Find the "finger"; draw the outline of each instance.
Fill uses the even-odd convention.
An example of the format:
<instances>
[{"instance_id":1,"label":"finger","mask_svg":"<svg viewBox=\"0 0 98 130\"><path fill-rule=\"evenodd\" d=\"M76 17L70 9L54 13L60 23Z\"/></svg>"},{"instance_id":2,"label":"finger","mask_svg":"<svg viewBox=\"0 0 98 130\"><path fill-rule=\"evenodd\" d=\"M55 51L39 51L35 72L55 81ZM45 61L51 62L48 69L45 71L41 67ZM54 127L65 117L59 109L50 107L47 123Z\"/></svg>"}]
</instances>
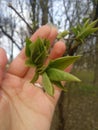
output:
<instances>
[{"instance_id":1,"label":"finger","mask_svg":"<svg viewBox=\"0 0 98 130\"><path fill-rule=\"evenodd\" d=\"M8 70L9 73L16 75L20 77L24 77L24 76L27 72L28 71L28 67L25 66L25 62L26 58L25 53L25 47L21 52L13 61L10 65L9 69ZM39 37L42 38L48 38L51 33L52 30L50 26L49 25L45 25L43 26L37 30L34 34L33 36L32 34L31 40L34 41Z\"/></svg>"},{"instance_id":2,"label":"finger","mask_svg":"<svg viewBox=\"0 0 98 130\"><path fill-rule=\"evenodd\" d=\"M45 26L47 26L48 27L48 29L45 28L43 31L41 29L37 31L36 34L33 35L33 34L31 38L32 41L35 41L39 37L44 39L45 38L48 39L50 42L52 44L55 38L56 38L58 32L57 32L57 28L56 27L50 24L46 24ZM48 33L48 36L47 33ZM49 29L49 30L48 29ZM47 32L48 31L48 32Z\"/></svg>"},{"instance_id":3,"label":"finger","mask_svg":"<svg viewBox=\"0 0 98 130\"><path fill-rule=\"evenodd\" d=\"M54 46L52 50L51 51L50 56L49 54L49 59L47 60L55 59L60 57L65 53L66 47L64 42L62 41L58 41Z\"/></svg>"},{"instance_id":4,"label":"finger","mask_svg":"<svg viewBox=\"0 0 98 130\"><path fill-rule=\"evenodd\" d=\"M69 65L65 70L67 72L71 72L72 68L73 68L73 64Z\"/></svg>"},{"instance_id":5,"label":"finger","mask_svg":"<svg viewBox=\"0 0 98 130\"><path fill-rule=\"evenodd\" d=\"M7 63L7 58L6 53L4 49L0 48L0 58L1 56L0 61L0 85L3 77L5 67Z\"/></svg>"},{"instance_id":6,"label":"finger","mask_svg":"<svg viewBox=\"0 0 98 130\"><path fill-rule=\"evenodd\" d=\"M51 24L51 32L47 39L49 39L49 40L51 44L51 46L54 42L58 33L57 29L58 30L54 25L53 27Z\"/></svg>"}]
</instances>

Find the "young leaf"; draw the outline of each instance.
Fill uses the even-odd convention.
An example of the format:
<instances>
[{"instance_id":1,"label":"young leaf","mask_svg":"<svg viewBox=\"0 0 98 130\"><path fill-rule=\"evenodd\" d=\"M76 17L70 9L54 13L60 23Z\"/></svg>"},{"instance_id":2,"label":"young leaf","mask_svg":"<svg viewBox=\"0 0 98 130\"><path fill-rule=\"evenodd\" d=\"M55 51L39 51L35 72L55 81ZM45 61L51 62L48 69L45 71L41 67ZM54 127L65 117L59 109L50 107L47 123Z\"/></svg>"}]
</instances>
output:
<instances>
[{"instance_id":1,"label":"young leaf","mask_svg":"<svg viewBox=\"0 0 98 130\"><path fill-rule=\"evenodd\" d=\"M58 69L52 68L48 68L46 71L46 72L48 76L51 81L75 81L80 82L80 79L79 79L73 75L66 72L62 71Z\"/></svg>"},{"instance_id":2,"label":"young leaf","mask_svg":"<svg viewBox=\"0 0 98 130\"><path fill-rule=\"evenodd\" d=\"M90 21L90 19L87 19L84 24L83 27L84 28L85 28L89 25Z\"/></svg>"},{"instance_id":3,"label":"young leaf","mask_svg":"<svg viewBox=\"0 0 98 130\"><path fill-rule=\"evenodd\" d=\"M30 49L30 44L32 44L32 41L28 38L26 38L25 42L26 40L26 46L25 53L28 58L31 54Z\"/></svg>"},{"instance_id":4,"label":"young leaf","mask_svg":"<svg viewBox=\"0 0 98 130\"><path fill-rule=\"evenodd\" d=\"M33 78L30 82L33 83L35 83L37 80L39 76L40 75L36 72Z\"/></svg>"},{"instance_id":5,"label":"young leaf","mask_svg":"<svg viewBox=\"0 0 98 130\"><path fill-rule=\"evenodd\" d=\"M43 43L42 45L40 38L39 40L39 38L35 41L36 42L30 45L31 57L34 62L35 60L40 54L44 49Z\"/></svg>"},{"instance_id":6,"label":"young leaf","mask_svg":"<svg viewBox=\"0 0 98 130\"><path fill-rule=\"evenodd\" d=\"M77 39L82 39L83 41L86 37L95 32L98 31L98 28L89 28L91 27L87 28L83 31L77 36Z\"/></svg>"},{"instance_id":7,"label":"young leaf","mask_svg":"<svg viewBox=\"0 0 98 130\"><path fill-rule=\"evenodd\" d=\"M50 47L50 41L46 39L45 40L44 38L43 43L47 51Z\"/></svg>"},{"instance_id":8,"label":"young leaf","mask_svg":"<svg viewBox=\"0 0 98 130\"><path fill-rule=\"evenodd\" d=\"M37 58L36 56L36 58L34 62L38 67L39 65L42 66L46 58L46 53L44 49Z\"/></svg>"},{"instance_id":9,"label":"young leaf","mask_svg":"<svg viewBox=\"0 0 98 130\"><path fill-rule=\"evenodd\" d=\"M96 20L92 22L90 22L90 19L87 19L85 23L83 24L85 25L80 25L80 24L73 28L72 27L72 31L76 37L76 39L81 41L82 39L82 41L87 37L93 33L97 31L98 31L98 27L97 29L95 26L98 21L98 20Z\"/></svg>"},{"instance_id":10,"label":"young leaf","mask_svg":"<svg viewBox=\"0 0 98 130\"><path fill-rule=\"evenodd\" d=\"M56 59L50 62L49 66L48 67L59 69L63 70L71 64L81 57L80 55L76 56L67 56Z\"/></svg>"},{"instance_id":11,"label":"young leaf","mask_svg":"<svg viewBox=\"0 0 98 130\"><path fill-rule=\"evenodd\" d=\"M74 27L72 28L71 29L75 36L79 35L78 34L78 32L77 28Z\"/></svg>"},{"instance_id":12,"label":"young leaf","mask_svg":"<svg viewBox=\"0 0 98 130\"><path fill-rule=\"evenodd\" d=\"M29 57L25 62L25 64L29 67L34 67L35 65L31 59Z\"/></svg>"},{"instance_id":13,"label":"young leaf","mask_svg":"<svg viewBox=\"0 0 98 130\"><path fill-rule=\"evenodd\" d=\"M43 86L46 92L51 96L55 95L54 94L54 89L52 85L50 80L47 75L45 71L42 75L42 80Z\"/></svg>"},{"instance_id":14,"label":"young leaf","mask_svg":"<svg viewBox=\"0 0 98 130\"><path fill-rule=\"evenodd\" d=\"M98 19L92 22L88 25L89 28L93 28L95 26L98 21Z\"/></svg>"},{"instance_id":15,"label":"young leaf","mask_svg":"<svg viewBox=\"0 0 98 130\"><path fill-rule=\"evenodd\" d=\"M45 43L45 40L43 40L39 38L35 42L36 42L30 45L30 51L31 51L31 55L30 58L31 58L31 60L33 60L34 64L36 64L36 66L42 66L44 64L44 62L47 56L48 50L47 49L48 49L49 45L48 44L50 43L46 40L46 43ZM45 44L45 45L44 45Z\"/></svg>"},{"instance_id":16,"label":"young leaf","mask_svg":"<svg viewBox=\"0 0 98 130\"><path fill-rule=\"evenodd\" d=\"M53 85L54 84L62 90L66 92L67 90L62 84L60 81L52 81Z\"/></svg>"}]
</instances>

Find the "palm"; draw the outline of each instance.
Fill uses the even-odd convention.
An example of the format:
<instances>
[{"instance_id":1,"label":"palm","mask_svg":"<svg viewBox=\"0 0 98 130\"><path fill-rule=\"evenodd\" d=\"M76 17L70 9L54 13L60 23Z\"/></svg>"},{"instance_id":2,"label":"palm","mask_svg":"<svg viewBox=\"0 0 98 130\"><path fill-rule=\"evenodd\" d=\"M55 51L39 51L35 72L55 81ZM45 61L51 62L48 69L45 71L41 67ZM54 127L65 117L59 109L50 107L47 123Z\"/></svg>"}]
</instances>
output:
<instances>
[{"instance_id":1,"label":"palm","mask_svg":"<svg viewBox=\"0 0 98 130\"><path fill-rule=\"evenodd\" d=\"M3 126L7 127L10 126L12 127L12 130L18 130L16 129L24 130L28 128L28 126L30 130L34 129L35 126L35 130L41 129L40 128L40 123L43 127L44 130L44 122L46 122L48 126L52 116L51 116L53 112L54 104L43 92L41 89L37 88L30 84L28 80L20 78L11 74L7 73L5 79L3 80L2 89L2 97L0 106L3 113L0 114L5 115L7 116L3 116L4 120L4 122L0 122L4 124ZM1 127L2 125L2 124L0 125ZM33 123L33 127L32 125ZM1 130L3 130L2 128ZM5 121L6 119L6 122ZM5 124L6 123L6 126Z\"/></svg>"},{"instance_id":2,"label":"palm","mask_svg":"<svg viewBox=\"0 0 98 130\"><path fill-rule=\"evenodd\" d=\"M11 64L9 68L2 81L1 88L0 93L1 91L0 104L0 130L25 130L48 130L50 126L50 124L55 106L56 103L60 93L60 91L56 90L55 89L55 93L54 98L53 98L49 96L45 93L41 89L34 86L30 83L29 82L31 78L34 73L34 71L35 70L26 68L24 64L25 60L24 51L24 49L20 54ZM39 36L42 37L50 39L51 43L55 38L57 33L56 30L57 29L51 29L46 25L40 29L33 35L31 39L34 40ZM61 52L57 53L59 52L54 51L55 48L56 50L56 45L54 48L50 55L50 58L54 58L58 57L62 55L64 51L64 46L62 43L61 48ZM47 29L48 31L42 34L42 33L40 34L41 31L44 32L44 29ZM62 42L60 42L56 44L58 45ZM40 82L41 82L41 80L37 81Z\"/></svg>"}]
</instances>

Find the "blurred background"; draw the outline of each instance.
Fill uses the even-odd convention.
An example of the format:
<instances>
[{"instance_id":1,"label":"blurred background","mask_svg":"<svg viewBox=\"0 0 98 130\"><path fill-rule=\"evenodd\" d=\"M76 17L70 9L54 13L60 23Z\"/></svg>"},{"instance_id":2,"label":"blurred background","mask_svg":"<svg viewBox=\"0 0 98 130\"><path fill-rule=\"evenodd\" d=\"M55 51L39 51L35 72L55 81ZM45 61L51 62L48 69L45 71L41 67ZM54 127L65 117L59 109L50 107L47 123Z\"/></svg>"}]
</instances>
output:
<instances>
[{"instance_id":1,"label":"blurred background","mask_svg":"<svg viewBox=\"0 0 98 130\"><path fill-rule=\"evenodd\" d=\"M80 23L84 20L82 19L90 18L92 21L98 19L98 0L0 0L0 47L4 48L6 50L9 61L9 63L17 56L20 51L25 45L25 39L26 37L30 37L36 30L36 29L45 24L50 23L51 23L58 27L58 31L60 32L66 30L70 30L71 27L75 27L78 24L82 24ZM80 83L67 83L65 87L69 90L65 93L62 92L62 93L56 108L51 127L51 130L98 130L98 32L95 32L97 33L91 36L86 39L85 44L82 44L79 48L75 53L80 54L81 51L82 56L80 60L79 60L75 63L73 68L72 73L81 79L83 81ZM95 25L98 26L98 23Z\"/></svg>"}]
</instances>

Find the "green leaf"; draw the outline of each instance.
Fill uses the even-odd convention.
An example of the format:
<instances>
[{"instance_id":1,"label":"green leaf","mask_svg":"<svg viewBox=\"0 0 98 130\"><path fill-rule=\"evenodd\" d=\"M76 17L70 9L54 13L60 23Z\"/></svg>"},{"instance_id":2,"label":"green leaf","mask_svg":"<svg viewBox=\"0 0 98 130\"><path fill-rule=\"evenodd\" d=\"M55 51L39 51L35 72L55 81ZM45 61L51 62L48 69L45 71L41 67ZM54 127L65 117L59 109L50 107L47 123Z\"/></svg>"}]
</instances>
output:
<instances>
[{"instance_id":1,"label":"green leaf","mask_svg":"<svg viewBox=\"0 0 98 130\"><path fill-rule=\"evenodd\" d=\"M60 81L52 81L53 85L54 84L62 90L66 92L67 90L62 84Z\"/></svg>"},{"instance_id":2,"label":"green leaf","mask_svg":"<svg viewBox=\"0 0 98 130\"><path fill-rule=\"evenodd\" d=\"M43 86L46 92L51 96L55 95L54 94L54 89L52 85L50 80L47 75L45 71L42 75L42 80Z\"/></svg>"},{"instance_id":3,"label":"green leaf","mask_svg":"<svg viewBox=\"0 0 98 130\"><path fill-rule=\"evenodd\" d=\"M31 54L30 49L30 44L32 44L32 41L28 38L26 38L25 42L26 40L26 46L25 53L28 58Z\"/></svg>"},{"instance_id":4,"label":"green leaf","mask_svg":"<svg viewBox=\"0 0 98 130\"><path fill-rule=\"evenodd\" d=\"M83 40L84 39L91 34L97 31L98 31L98 28L87 28L77 36L77 39L82 39Z\"/></svg>"},{"instance_id":5,"label":"green leaf","mask_svg":"<svg viewBox=\"0 0 98 130\"><path fill-rule=\"evenodd\" d=\"M80 82L80 79L79 79L73 75L63 71L53 68L48 68L46 71L46 72L48 76L51 81L75 81Z\"/></svg>"},{"instance_id":6,"label":"green leaf","mask_svg":"<svg viewBox=\"0 0 98 130\"><path fill-rule=\"evenodd\" d=\"M78 23L77 28L77 30L80 32L83 28L80 23L79 25Z\"/></svg>"},{"instance_id":7,"label":"green leaf","mask_svg":"<svg viewBox=\"0 0 98 130\"><path fill-rule=\"evenodd\" d=\"M35 62L35 60L40 54L44 49L44 48L43 44L42 44L40 39L38 38L34 43L30 45L31 56L32 60L34 60Z\"/></svg>"},{"instance_id":8,"label":"green leaf","mask_svg":"<svg viewBox=\"0 0 98 130\"><path fill-rule=\"evenodd\" d=\"M89 35L97 31L98 31L98 26L97 28L93 28L89 30L88 35Z\"/></svg>"},{"instance_id":9,"label":"green leaf","mask_svg":"<svg viewBox=\"0 0 98 130\"><path fill-rule=\"evenodd\" d=\"M55 68L63 70L71 64L81 57L80 55L76 56L67 56L56 59L50 62L49 66L47 67Z\"/></svg>"},{"instance_id":10,"label":"green leaf","mask_svg":"<svg viewBox=\"0 0 98 130\"><path fill-rule=\"evenodd\" d=\"M78 34L78 32L77 28L74 27L72 28L71 29L75 36L79 35Z\"/></svg>"},{"instance_id":11,"label":"green leaf","mask_svg":"<svg viewBox=\"0 0 98 130\"><path fill-rule=\"evenodd\" d=\"M96 24L98 22L98 18L97 20L95 20L88 25L89 28L93 28Z\"/></svg>"},{"instance_id":12,"label":"green leaf","mask_svg":"<svg viewBox=\"0 0 98 130\"><path fill-rule=\"evenodd\" d=\"M83 27L84 28L85 28L89 25L90 21L90 19L87 19L84 24Z\"/></svg>"},{"instance_id":13,"label":"green leaf","mask_svg":"<svg viewBox=\"0 0 98 130\"><path fill-rule=\"evenodd\" d=\"M43 39L43 42L46 49L47 51L50 47L50 41L46 39Z\"/></svg>"},{"instance_id":14,"label":"green leaf","mask_svg":"<svg viewBox=\"0 0 98 130\"><path fill-rule=\"evenodd\" d=\"M98 31L98 27L97 29L95 26L98 21L98 20L96 20L92 22L90 22L90 19L87 19L84 24L85 25L82 25L80 24L73 28L72 27L72 31L75 35L77 40L83 41L84 39L93 33L97 31Z\"/></svg>"},{"instance_id":15,"label":"green leaf","mask_svg":"<svg viewBox=\"0 0 98 130\"><path fill-rule=\"evenodd\" d=\"M44 64L46 57L46 53L44 49L37 58L36 56L36 58L34 62L36 65L37 66L42 66Z\"/></svg>"},{"instance_id":16,"label":"green leaf","mask_svg":"<svg viewBox=\"0 0 98 130\"><path fill-rule=\"evenodd\" d=\"M39 76L40 75L36 72L33 78L30 82L33 83L35 83L37 80Z\"/></svg>"},{"instance_id":17,"label":"green leaf","mask_svg":"<svg viewBox=\"0 0 98 130\"><path fill-rule=\"evenodd\" d=\"M30 57L32 61L33 59L34 64L36 64L36 66L42 66L43 65L48 53L48 50L47 50L49 46L48 44L50 43L46 40L43 40L39 38L38 38L35 43L34 43L30 45L31 57Z\"/></svg>"},{"instance_id":18,"label":"green leaf","mask_svg":"<svg viewBox=\"0 0 98 130\"><path fill-rule=\"evenodd\" d=\"M31 59L29 57L25 62L25 64L29 67L34 67L35 65Z\"/></svg>"}]
</instances>

